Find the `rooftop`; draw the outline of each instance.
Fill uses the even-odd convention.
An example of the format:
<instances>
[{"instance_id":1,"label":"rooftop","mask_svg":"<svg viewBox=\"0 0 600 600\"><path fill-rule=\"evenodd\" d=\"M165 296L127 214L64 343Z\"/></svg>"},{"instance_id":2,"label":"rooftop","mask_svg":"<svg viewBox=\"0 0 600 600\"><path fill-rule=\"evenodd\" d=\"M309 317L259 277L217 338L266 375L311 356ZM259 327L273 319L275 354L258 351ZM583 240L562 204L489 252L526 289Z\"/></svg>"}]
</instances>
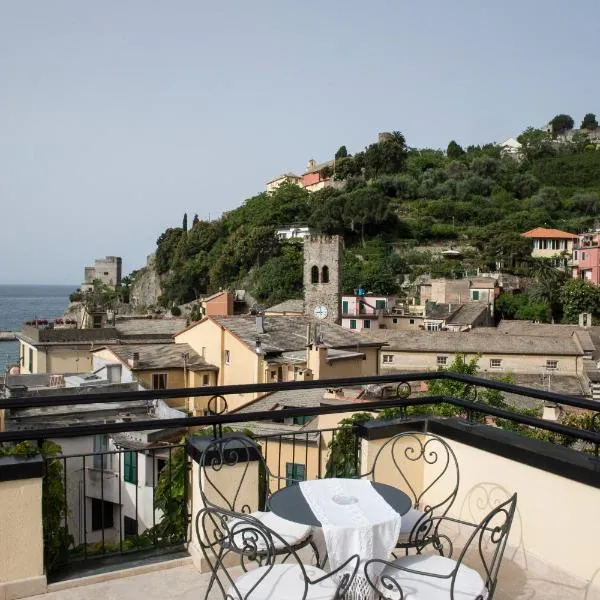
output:
<instances>
[{"instance_id":1,"label":"rooftop","mask_svg":"<svg viewBox=\"0 0 600 600\"><path fill-rule=\"evenodd\" d=\"M396 330L374 330L370 335L380 341L388 344L383 350L389 350L407 352L430 352L482 354L496 353L501 354L521 354L526 353L531 355L582 356L583 352L572 339L534 336L530 335L500 335L496 333L488 333L486 328L479 330L478 334L458 332L434 332L418 331L404 332Z\"/></svg>"},{"instance_id":2,"label":"rooftop","mask_svg":"<svg viewBox=\"0 0 600 600\"><path fill-rule=\"evenodd\" d=\"M186 319L178 318L129 318L125 319L117 319L115 327L119 335L119 338L127 339L142 336L154 336L171 337L186 327Z\"/></svg>"},{"instance_id":3,"label":"rooftop","mask_svg":"<svg viewBox=\"0 0 600 600\"><path fill-rule=\"evenodd\" d=\"M453 314L451 318L446 321L447 325L464 326L470 325L485 312L489 309L485 303L473 302L472 303L462 304L457 312Z\"/></svg>"},{"instance_id":4,"label":"rooftop","mask_svg":"<svg viewBox=\"0 0 600 600\"><path fill-rule=\"evenodd\" d=\"M307 328L314 327L321 331L324 345L330 348L348 348L364 346L380 346L381 342L369 336L354 332L337 325L304 316L264 316L264 333L257 333L256 316L233 316L231 317L208 317L216 323L230 331L250 348L255 349L257 339L261 340L262 348L266 353L277 353L305 349L307 345Z\"/></svg>"},{"instance_id":5,"label":"rooftop","mask_svg":"<svg viewBox=\"0 0 600 600\"><path fill-rule=\"evenodd\" d=\"M556 229L552 229L537 227L522 234L523 237L541 239L539 238L556 239L571 239L575 240L578 239L578 236L574 234Z\"/></svg>"},{"instance_id":6,"label":"rooftop","mask_svg":"<svg viewBox=\"0 0 600 600\"><path fill-rule=\"evenodd\" d=\"M293 313L304 314L304 301L301 299L290 299L275 305L265 310L266 313Z\"/></svg>"},{"instance_id":7,"label":"rooftop","mask_svg":"<svg viewBox=\"0 0 600 600\"><path fill-rule=\"evenodd\" d=\"M153 344L135 344L106 346L105 348L114 354L117 359L131 368L129 362L135 353L139 354L139 365L132 370L138 371L145 370L177 368L185 367L191 371L217 370L216 366L208 363L186 343ZM97 351L104 349L100 347Z\"/></svg>"}]
</instances>

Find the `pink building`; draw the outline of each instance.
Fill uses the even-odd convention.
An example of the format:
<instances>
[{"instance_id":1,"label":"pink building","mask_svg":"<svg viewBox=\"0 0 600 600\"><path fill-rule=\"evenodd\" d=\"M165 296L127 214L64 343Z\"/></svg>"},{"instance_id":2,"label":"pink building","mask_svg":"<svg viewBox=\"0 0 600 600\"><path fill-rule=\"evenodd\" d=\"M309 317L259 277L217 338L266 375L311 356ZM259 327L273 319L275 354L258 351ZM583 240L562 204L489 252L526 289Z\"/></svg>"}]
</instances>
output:
<instances>
[{"instance_id":1,"label":"pink building","mask_svg":"<svg viewBox=\"0 0 600 600\"><path fill-rule=\"evenodd\" d=\"M600 285L600 232L597 231L580 234L573 250L572 273L574 278L581 278L596 285Z\"/></svg>"},{"instance_id":2,"label":"pink building","mask_svg":"<svg viewBox=\"0 0 600 600\"><path fill-rule=\"evenodd\" d=\"M394 308L396 299L395 296L384 296L367 295L363 296L342 296L342 327L359 331L378 328L378 321L381 316L386 315Z\"/></svg>"}]
</instances>

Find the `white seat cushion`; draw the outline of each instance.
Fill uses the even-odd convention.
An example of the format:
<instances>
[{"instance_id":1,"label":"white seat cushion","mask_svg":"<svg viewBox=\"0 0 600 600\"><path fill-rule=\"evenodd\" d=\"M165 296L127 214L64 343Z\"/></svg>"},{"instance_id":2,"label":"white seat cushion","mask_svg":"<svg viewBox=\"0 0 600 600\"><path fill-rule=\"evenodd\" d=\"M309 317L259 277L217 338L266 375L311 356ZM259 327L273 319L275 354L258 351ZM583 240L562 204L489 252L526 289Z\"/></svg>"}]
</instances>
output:
<instances>
[{"instance_id":1,"label":"white seat cushion","mask_svg":"<svg viewBox=\"0 0 600 600\"><path fill-rule=\"evenodd\" d=\"M401 522L401 527L400 534L401 536L410 534L413 528L418 521L424 513L423 512L413 508L411 508L406 514L402 515Z\"/></svg>"},{"instance_id":2,"label":"white seat cushion","mask_svg":"<svg viewBox=\"0 0 600 600\"><path fill-rule=\"evenodd\" d=\"M242 598L246 598L250 590L249 600L302 600L305 589L305 579L299 564L276 564L270 568L265 566L250 570L235 581L235 585ZM308 585L306 600L332 600L335 596L338 585L332 576L321 582L313 585ZM320 578L327 574L323 571L313 566L305 566L307 576L312 580ZM231 587L228 593L230 598L238 598L238 594ZM260 581L256 588L252 589Z\"/></svg>"},{"instance_id":3,"label":"white seat cushion","mask_svg":"<svg viewBox=\"0 0 600 600\"><path fill-rule=\"evenodd\" d=\"M276 533L287 542L288 545L292 547L307 539L311 533L311 527L306 525L296 523L282 518L271 512L256 511L250 515L258 520L268 528ZM234 523L240 523L239 528L240 534L233 530L236 545L243 547L242 533L241 532L246 522L235 519L231 521L231 527L235 527ZM284 545L278 538L273 537L273 543L276 550L284 549ZM261 535L257 541L257 549L265 549L266 545Z\"/></svg>"},{"instance_id":4,"label":"white seat cushion","mask_svg":"<svg viewBox=\"0 0 600 600\"><path fill-rule=\"evenodd\" d=\"M387 576L396 581L404 593L403 600L450 600L451 577L444 579L409 573L387 566L382 573L382 577ZM454 600L473 600L479 596L487 599L487 591L483 580L477 571L461 563L457 573L454 589ZM456 561L445 557L433 555L414 555L398 558L393 564L407 568L440 575L447 575L456 567Z\"/></svg>"}]
</instances>

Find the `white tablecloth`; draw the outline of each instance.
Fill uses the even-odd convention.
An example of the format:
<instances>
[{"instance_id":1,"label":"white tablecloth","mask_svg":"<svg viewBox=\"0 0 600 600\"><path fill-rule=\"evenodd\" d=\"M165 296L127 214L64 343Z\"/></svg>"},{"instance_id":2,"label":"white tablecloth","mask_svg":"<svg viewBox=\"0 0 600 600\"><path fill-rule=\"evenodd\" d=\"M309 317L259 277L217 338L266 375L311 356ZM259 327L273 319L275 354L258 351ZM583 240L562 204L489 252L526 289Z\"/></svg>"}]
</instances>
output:
<instances>
[{"instance_id":1,"label":"white tablecloth","mask_svg":"<svg viewBox=\"0 0 600 600\"><path fill-rule=\"evenodd\" d=\"M366 479L328 479L304 481L299 484L302 492L313 513L321 523L331 569L337 568L352 555L358 555L362 562L349 597L358 599L371 598L369 587L363 576L362 569L366 560L373 558L389 560L398 540L401 524L401 517L382 497ZM379 575L370 568L369 574Z\"/></svg>"}]
</instances>

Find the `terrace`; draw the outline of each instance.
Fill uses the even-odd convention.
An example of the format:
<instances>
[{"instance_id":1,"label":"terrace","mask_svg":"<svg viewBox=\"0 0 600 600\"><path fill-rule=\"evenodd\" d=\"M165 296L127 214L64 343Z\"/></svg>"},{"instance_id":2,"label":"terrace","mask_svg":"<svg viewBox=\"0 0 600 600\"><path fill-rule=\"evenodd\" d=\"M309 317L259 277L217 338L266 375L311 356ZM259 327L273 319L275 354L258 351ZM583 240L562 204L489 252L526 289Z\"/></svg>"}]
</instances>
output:
<instances>
[{"instance_id":1,"label":"terrace","mask_svg":"<svg viewBox=\"0 0 600 600\"><path fill-rule=\"evenodd\" d=\"M203 598L209 577L192 522L201 505L197 447L199 440L226 434L228 426L241 431L248 423L273 423L273 411L227 413L226 397L241 393L325 389L376 384L382 393L359 401L277 410L277 420L290 419L299 425L276 434L255 436L269 469L278 479L271 481L271 491L284 487L291 476L308 479L363 473L369 469L376 451L392 436L402 431L431 432L443 438L456 453L460 469L460 485L450 513L455 518L473 522L514 492L518 493L517 510L494 597L500 599L600 599L600 560L597 553L600 526L594 515L600 500L600 436L594 422L585 430L449 395L416 397L408 394L407 382L442 379L459 384L556 403L580 411L598 411L598 403L560 394L443 372L331 380L173 390L40 397L4 400L2 409L53 407L170 398L185 395L214 397L211 407L221 414L161 420L161 428L199 433L183 445L152 437L155 421L140 419L94 425L84 424L24 431L17 429L0 433L0 443L34 440L43 449L48 440L76 442L92 436L110 436L112 447L95 452L0 458L0 502L5 509L0 516L0 598L26 598L80 600L102 597L153 600ZM359 411L371 413L373 419L340 426L340 419ZM458 413L448 418L432 415L431 406L455 407ZM331 446L344 438L343 461L332 459ZM543 431L570 447L523 434ZM258 500L258 478L243 492ZM415 473L416 485L427 486L426 475ZM52 524L47 520L53 506L59 510ZM59 496L52 496L52 485L58 484ZM214 588L209 597L221 597Z\"/></svg>"}]
</instances>

